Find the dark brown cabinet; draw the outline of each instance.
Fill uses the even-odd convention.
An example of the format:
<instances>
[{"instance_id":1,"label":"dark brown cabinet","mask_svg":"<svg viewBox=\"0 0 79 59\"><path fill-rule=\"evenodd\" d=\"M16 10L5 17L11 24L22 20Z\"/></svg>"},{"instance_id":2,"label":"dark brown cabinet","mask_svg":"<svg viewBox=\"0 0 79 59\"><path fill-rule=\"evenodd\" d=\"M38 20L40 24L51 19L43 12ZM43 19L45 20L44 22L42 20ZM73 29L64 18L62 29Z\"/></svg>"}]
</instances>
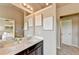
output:
<instances>
[{"instance_id":1,"label":"dark brown cabinet","mask_svg":"<svg viewBox=\"0 0 79 59\"><path fill-rule=\"evenodd\" d=\"M16 54L17 55L43 55L43 41L42 41L38 43L22 51Z\"/></svg>"}]
</instances>

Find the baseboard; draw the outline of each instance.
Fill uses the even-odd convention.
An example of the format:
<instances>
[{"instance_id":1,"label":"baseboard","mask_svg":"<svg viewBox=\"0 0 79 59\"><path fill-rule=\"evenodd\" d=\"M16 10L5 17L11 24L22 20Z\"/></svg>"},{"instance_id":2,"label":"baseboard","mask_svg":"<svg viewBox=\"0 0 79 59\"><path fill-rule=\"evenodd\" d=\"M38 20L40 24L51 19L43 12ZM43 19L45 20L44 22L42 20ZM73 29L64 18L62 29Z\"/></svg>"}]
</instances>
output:
<instances>
[{"instance_id":1,"label":"baseboard","mask_svg":"<svg viewBox=\"0 0 79 59\"><path fill-rule=\"evenodd\" d=\"M75 45L70 45L68 46L72 46L78 48L79 48L79 46ZM61 49L61 47L57 47L57 49ZM67 45L66 43L65 45Z\"/></svg>"},{"instance_id":2,"label":"baseboard","mask_svg":"<svg viewBox=\"0 0 79 59\"><path fill-rule=\"evenodd\" d=\"M79 48L79 46L73 44L71 45L66 44L64 45L72 46L78 48Z\"/></svg>"}]
</instances>

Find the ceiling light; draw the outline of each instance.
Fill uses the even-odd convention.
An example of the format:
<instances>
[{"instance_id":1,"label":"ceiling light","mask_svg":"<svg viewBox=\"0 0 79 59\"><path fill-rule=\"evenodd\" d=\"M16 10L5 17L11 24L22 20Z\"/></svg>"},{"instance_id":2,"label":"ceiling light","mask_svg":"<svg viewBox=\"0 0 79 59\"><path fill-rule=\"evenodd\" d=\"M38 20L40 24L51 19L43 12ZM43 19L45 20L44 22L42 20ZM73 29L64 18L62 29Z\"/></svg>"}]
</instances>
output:
<instances>
[{"instance_id":1,"label":"ceiling light","mask_svg":"<svg viewBox=\"0 0 79 59\"><path fill-rule=\"evenodd\" d=\"M46 5L49 5L49 3L46 3Z\"/></svg>"}]
</instances>

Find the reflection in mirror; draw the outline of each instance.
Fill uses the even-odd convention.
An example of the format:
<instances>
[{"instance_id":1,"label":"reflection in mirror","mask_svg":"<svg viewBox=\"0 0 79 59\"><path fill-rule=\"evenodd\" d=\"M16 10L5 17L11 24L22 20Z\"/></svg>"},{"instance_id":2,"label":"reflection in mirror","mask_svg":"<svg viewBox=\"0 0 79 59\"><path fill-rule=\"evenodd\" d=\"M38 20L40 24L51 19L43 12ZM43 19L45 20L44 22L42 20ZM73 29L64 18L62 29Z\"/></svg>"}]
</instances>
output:
<instances>
[{"instance_id":1,"label":"reflection in mirror","mask_svg":"<svg viewBox=\"0 0 79 59\"><path fill-rule=\"evenodd\" d=\"M15 38L15 21L10 19L2 18L0 18L0 41L2 41L11 40Z\"/></svg>"}]
</instances>

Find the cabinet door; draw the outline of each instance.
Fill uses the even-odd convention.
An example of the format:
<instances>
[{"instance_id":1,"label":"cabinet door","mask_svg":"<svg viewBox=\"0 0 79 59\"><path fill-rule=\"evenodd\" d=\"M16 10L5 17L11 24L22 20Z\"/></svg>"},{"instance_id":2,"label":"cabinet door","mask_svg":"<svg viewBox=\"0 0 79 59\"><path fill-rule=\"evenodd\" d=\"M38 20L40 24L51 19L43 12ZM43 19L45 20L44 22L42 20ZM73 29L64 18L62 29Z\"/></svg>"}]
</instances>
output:
<instances>
[{"instance_id":1,"label":"cabinet door","mask_svg":"<svg viewBox=\"0 0 79 59\"><path fill-rule=\"evenodd\" d=\"M36 51L36 55L42 55L42 46L40 46Z\"/></svg>"},{"instance_id":2,"label":"cabinet door","mask_svg":"<svg viewBox=\"0 0 79 59\"><path fill-rule=\"evenodd\" d=\"M30 55L35 55L35 51L34 51L29 54Z\"/></svg>"}]
</instances>

